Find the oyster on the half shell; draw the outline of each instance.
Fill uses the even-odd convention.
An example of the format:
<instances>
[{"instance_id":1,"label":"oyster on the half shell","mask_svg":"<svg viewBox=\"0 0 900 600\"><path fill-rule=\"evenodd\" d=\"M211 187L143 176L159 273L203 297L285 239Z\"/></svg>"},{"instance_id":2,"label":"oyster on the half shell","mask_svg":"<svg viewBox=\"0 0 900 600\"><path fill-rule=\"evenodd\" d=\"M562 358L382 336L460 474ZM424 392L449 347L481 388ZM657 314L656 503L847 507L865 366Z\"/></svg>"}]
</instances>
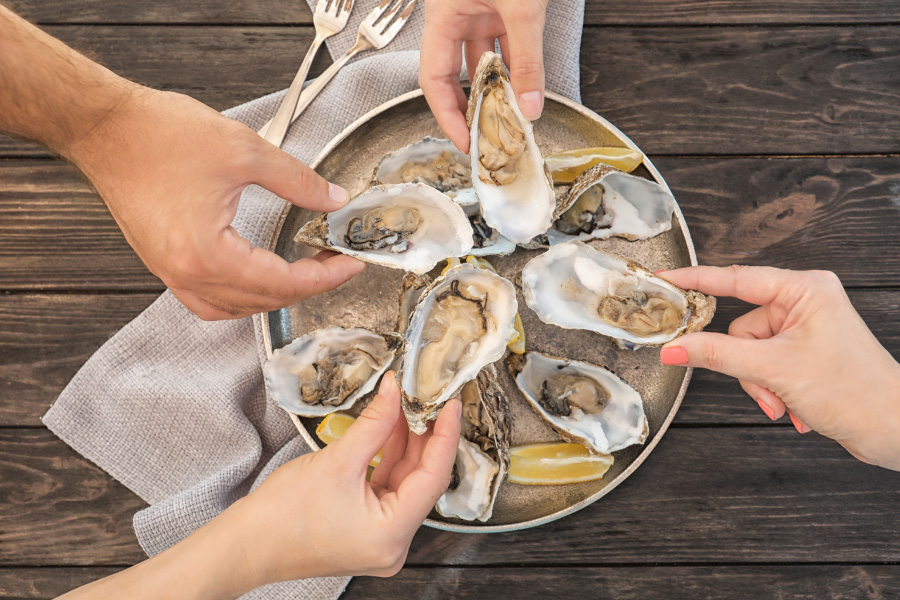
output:
<instances>
[{"instance_id":1,"label":"oyster on the half shell","mask_svg":"<svg viewBox=\"0 0 900 600\"><path fill-rule=\"evenodd\" d=\"M508 342L515 332L514 324L517 307L515 288L509 281L489 271L465 263L448 270L425 290L411 317L405 334L407 346L398 378L402 391L404 412L411 430L419 434L425 432L427 422L435 418L443 404L460 390L464 384L476 377L483 367L501 358Z\"/></svg>"},{"instance_id":2,"label":"oyster on the half shell","mask_svg":"<svg viewBox=\"0 0 900 600\"><path fill-rule=\"evenodd\" d=\"M472 229L461 207L445 195L430 186L418 182L392 185L376 186L354 198L342 208L322 215L303 226L295 237L295 241L319 248L341 252L371 263L421 274L430 270L440 261L449 257L467 255L473 244Z\"/></svg>"},{"instance_id":3,"label":"oyster on the half shell","mask_svg":"<svg viewBox=\"0 0 900 600\"><path fill-rule=\"evenodd\" d=\"M470 129L470 155L472 159L472 183L481 205L481 211L486 223L510 241L517 243L525 243L546 231L552 223L556 200L549 174L544 164L543 157L535 142L531 123L522 116L501 57L492 52L482 54L473 78L466 119Z\"/></svg>"},{"instance_id":4,"label":"oyster on the half shell","mask_svg":"<svg viewBox=\"0 0 900 600\"><path fill-rule=\"evenodd\" d=\"M566 209L546 233L550 246L572 239L583 241L620 237L631 240L648 239L671 229L675 203L674 197L657 183L625 173L613 167L601 164L589 169L575 180L565 199Z\"/></svg>"},{"instance_id":5,"label":"oyster on the half shell","mask_svg":"<svg viewBox=\"0 0 900 600\"><path fill-rule=\"evenodd\" d=\"M275 350L263 368L265 383L273 399L284 409L299 416L316 417L351 408L357 400L373 390L379 379L402 349L404 339L396 333L378 334L362 328L347 329L334 326L309 333L294 340L285 347Z\"/></svg>"},{"instance_id":6,"label":"oyster on the half shell","mask_svg":"<svg viewBox=\"0 0 900 600\"><path fill-rule=\"evenodd\" d=\"M509 405L499 386L496 369L493 365L487 365L476 378L465 385L461 391L462 411L461 435L449 487L438 501L435 508L442 516L473 520L486 521L491 517L494 503L509 466Z\"/></svg>"},{"instance_id":7,"label":"oyster on the half shell","mask_svg":"<svg viewBox=\"0 0 900 600\"><path fill-rule=\"evenodd\" d=\"M522 272L523 295L529 307L546 323L569 329L583 329L597 332L615 339L625 348L664 344L686 333L700 330L711 321L716 305L715 298L695 291L682 290L629 259L596 249L579 241L569 241L551 247L548 251L528 262Z\"/></svg>"},{"instance_id":8,"label":"oyster on the half shell","mask_svg":"<svg viewBox=\"0 0 900 600\"><path fill-rule=\"evenodd\" d=\"M477 256L512 254L516 246L487 224L481 214L480 205L472 185L469 156L459 151L450 140L427 137L385 156L376 168L373 184L422 183L441 191L461 206L470 222L473 233L473 246L468 254Z\"/></svg>"},{"instance_id":9,"label":"oyster on the half shell","mask_svg":"<svg viewBox=\"0 0 900 600\"><path fill-rule=\"evenodd\" d=\"M558 358L534 352L529 352L523 355L509 355L507 365L522 394L537 414L567 441L583 444L595 453L608 454L645 441L649 431L649 424L644 412L642 400L638 392L613 373L599 366L583 362Z\"/></svg>"}]
</instances>

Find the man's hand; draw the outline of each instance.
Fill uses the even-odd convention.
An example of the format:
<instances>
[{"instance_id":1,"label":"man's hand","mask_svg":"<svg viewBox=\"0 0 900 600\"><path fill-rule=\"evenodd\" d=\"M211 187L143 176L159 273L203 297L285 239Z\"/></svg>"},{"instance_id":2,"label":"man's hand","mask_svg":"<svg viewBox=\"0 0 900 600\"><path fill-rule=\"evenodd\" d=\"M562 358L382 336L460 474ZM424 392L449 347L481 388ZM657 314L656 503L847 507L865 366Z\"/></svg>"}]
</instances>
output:
<instances>
[{"instance_id":1,"label":"man's hand","mask_svg":"<svg viewBox=\"0 0 900 600\"><path fill-rule=\"evenodd\" d=\"M135 251L187 307L204 319L234 318L290 305L305 297L334 288L360 272L365 265L350 257L326 253L290 264L270 252L253 247L230 227L242 189L254 182L299 206L327 212L347 202L347 192L329 184L315 173L240 124L187 97L148 89L123 79L31 25L0 5L0 131L41 142L75 163L92 181Z\"/></svg>"},{"instance_id":2,"label":"man's hand","mask_svg":"<svg viewBox=\"0 0 900 600\"><path fill-rule=\"evenodd\" d=\"M92 181L133 248L147 265L188 308L204 319L228 319L283 307L309 296L335 288L363 270L364 264L350 257L326 252L290 264L267 250L254 248L231 227L242 189L254 182L296 205L319 211L332 211L344 205L348 199L346 191L327 182L310 169L253 132L189 97L135 86L124 102L87 136L71 146L70 157Z\"/></svg>"},{"instance_id":3,"label":"man's hand","mask_svg":"<svg viewBox=\"0 0 900 600\"><path fill-rule=\"evenodd\" d=\"M495 49L495 40L499 41L504 60L510 70L510 80L523 116L530 120L537 119L541 114L544 98L543 33L547 0L427 0L425 12L426 21L422 39L419 84L442 130L461 151L469 152L469 131L464 117L467 101L459 80L464 50L468 73L471 78L482 54Z\"/></svg>"}]
</instances>

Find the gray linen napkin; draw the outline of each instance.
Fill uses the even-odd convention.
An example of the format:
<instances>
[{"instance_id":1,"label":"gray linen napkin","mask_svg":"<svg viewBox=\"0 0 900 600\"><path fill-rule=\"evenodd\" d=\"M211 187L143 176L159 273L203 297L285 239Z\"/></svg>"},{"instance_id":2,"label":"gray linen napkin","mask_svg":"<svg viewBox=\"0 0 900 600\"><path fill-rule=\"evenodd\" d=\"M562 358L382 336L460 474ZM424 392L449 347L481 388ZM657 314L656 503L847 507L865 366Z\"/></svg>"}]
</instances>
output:
<instances>
[{"instance_id":1,"label":"gray linen napkin","mask_svg":"<svg viewBox=\"0 0 900 600\"><path fill-rule=\"evenodd\" d=\"M257 486L273 469L309 450L283 412L267 398L260 371L265 354L256 318L210 323L197 319L168 290L139 316L116 334L86 362L43 418L45 425L80 454L91 460L151 505L134 516L134 529L143 549L151 556L175 544ZM402 32L385 50L348 64L291 128L283 148L303 162L309 162L325 144L359 116L391 98L417 88L418 47L424 20L421 6ZM544 38L548 89L579 99L579 54L583 17L583 0L551 1ZM256 246L267 246L285 202L267 191L253 185L244 192L233 226ZM249 599L338 598L350 579L344 577L285 582L261 588L243 597ZM273 115L284 92L278 92L224 112L256 130ZM327 42L333 57L342 54L354 42L356 26L375 2L360 2L347 29Z\"/></svg>"}]
</instances>

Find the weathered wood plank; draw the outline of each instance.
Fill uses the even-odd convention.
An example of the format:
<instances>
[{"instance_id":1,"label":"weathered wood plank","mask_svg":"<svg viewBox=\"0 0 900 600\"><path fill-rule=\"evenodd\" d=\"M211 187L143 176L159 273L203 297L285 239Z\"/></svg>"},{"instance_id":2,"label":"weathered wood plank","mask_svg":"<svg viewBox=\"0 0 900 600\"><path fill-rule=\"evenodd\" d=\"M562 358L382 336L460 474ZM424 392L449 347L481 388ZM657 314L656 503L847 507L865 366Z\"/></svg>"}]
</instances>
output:
<instances>
[{"instance_id":1,"label":"weathered wood plank","mask_svg":"<svg viewBox=\"0 0 900 600\"><path fill-rule=\"evenodd\" d=\"M80 295L0 296L0 377L0 426L39 426L41 417L89 356L113 334L156 299L156 294Z\"/></svg>"},{"instance_id":2,"label":"weathered wood plank","mask_svg":"<svg viewBox=\"0 0 900 600\"><path fill-rule=\"evenodd\" d=\"M146 505L138 497L94 465L77 454L47 430L1 429L0 434L0 557L0 565L112 565L131 564L145 557L133 532L132 515Z\"/></svg>"},{"instance_id":3,"label":"weathered wood plank","mask_svg":"<svg viewBox=\"0 0 900 600\"><path fill-rule=\"evenodd\" d=\"M0 289L34 289L73 288L119 290L165 290L165 285L149 272L128 244L99 196L74 167L60 162L40 161L0 161Z\"/></svg>"},{"instance_id":4,"label":"weathered wood plank","mask_svg":"<svg viewBox=\"0 0 900 600\"><path fill-rule=\"evenodd\" d=\"M0 569L0 596L6 600L30 600L55 598L71 590L119 571L118 567L64 567L62 568L14 568Z\"/></svg>"},{"instance_id":5,"label":"weathered wood plank","mask_svg":"<svg viewBox=\"0 0 900 600\"><path fill-rule=\"evenodd\" d=\"M718 28L676 29L662 27L649 29L585 28L581 56L582 101L627 133L647 154L805 154L884 153L900 151L900 58L900 36L896 27L848 28Z\"/></svg>"},{"instance_id":6,"label":"weathered wood plank","mask_svg":"<svg viewBox=\"0 0 900 600\"><path fill-rule=\"evenodd\" d=\"M6 332L0 341L0 426L39 426L41 417L81 365L114 333L153 301L156 294L74 295L0 295L0 331ZM687 395L675 419L676 426L719 424L761 424L770 422L733 379L699 369L694 375ZM894 317L900 313L900 290L851 290L850 298L877 337L894 356L900 358L900 320ZM734 300L722 299L710 331L727 332L728 323L748 310L749 306Z\"/></svg>"},{"instance_id":7,"label":"weathered wood plank","mask_svg":"<svg viewBox=\"0 0 900 600\"><path fill-rule=\"evenodd\" d=\"M898 567L876 566L665 567L606 567L564 568L552 567L464 569L449 568L429 569L406 568L392 578L357 577L352 580L342 598L347 600L380 599L393 597L454 599L471 598L542 600L549 598L614 598L618 600L645 600L649 598L665 598L669 600L694 600L699 598L736 599L742 600L784 598L795 600L850 600L891 598L900 591Z\"/></svg>"},{"instance_id":8,"label":"weathered wood plank","mask_svg":"<svg viewBox=\"0 0 900 600\"><path fill-rule=\"evenodd\" d=\"M542 600L552 597L569 598L595 597L622 600L641 600L664 597L671 600L693 600L697 598L731 598L744 600L782 598L797 600L848 600L892 598L900 592L900 567L860 565L856 566L814 566L626 567L590 567L574 568L548 567L472 569L468 568L405 568L392 578L357 577L352 580L341 599L428 598L454 599L471 598ZM118 571L114 568L38 568L0 569L0 596L8 600L49 600L70 590Z\"/></svg>"},{"instance_id":9,"label":"weathered wood plank","mask_svg":"<svg viewBox=\"0 0 900 600\"><path fill-rule=\"evenodd\" d=\"M642 27L586 28L581 49L583 103L611 120L651 155L900 153L900 79L900 37L898 27L871 27L702 28ZM52 26L47 29L125 76L155 87L187 93L220 110L286 87L312 34L309 28L261 27L202 27ZM0 157L37 153L36 146L5 139L0 140ZM323 52L312 70L317 73L327 62Z\"/></svg>"},{"instance_id":10,"label":"weathered wood plank","mask_svg":"<svg viewBox=\"0 0 900 600\"><path fill-rule=\"evenodd\" d=\"M585 8L585 25L713 25L736 24L853 24L896 23L900 18L900 7L891 0L870 0L866 2L853 3L836 0L687 0L674 4L665 0L587 0ZM196 0L189 2L130 3L125 0L109 0L101 4L87 0L10 0L8 6L34 22L46 24L86 23L183 24L311 24L311 13L303 2L288 0L274 0L264 3L245 2L225 3L218 0ZM361 2L356 10L368 10L368 4Z\"/></svg>"},{"instance_id":11,"label":"weathered wood plank","mask_svg":"<svg viewBox=\"0 0 900 600\"><path fill-rule=\"evenodd\" d=\"M692 232L701 263L723 265L736 263L763 264L798 269L828 269L837 272L847 286L900 285L900 199L900 169L895 158L866 157L822 159L662 159L655 161L678 198ZM162 291L162 283L146 269L127 244L102 202L72 167L48 161L0 160L0 289L51 291L55 289Z\"/></svg>"},{"instance_id":12,"label":"weathered wood plank","mask_svg":"<svg viewBox=\"0 0 900 600\"><path fill-rule=\"evenodd\" d=\"M813 434L801 436L789 428L736 428L671 429L650 458L622 485L592 507L538 529L504 534L464 535L422 528L413 542L408 561L410 565L546 565L552 556L553 564L570 566L637 563L852 562L869 563L896 562L900 556L900 516L895 509L900 498L900 474L861 464L833 442ZM131 515L143 505L132 493L74 453L48 431L0 429L0 566L91 565L126 565L143 557L131 530Z\"/></svg>"}]
</instances>

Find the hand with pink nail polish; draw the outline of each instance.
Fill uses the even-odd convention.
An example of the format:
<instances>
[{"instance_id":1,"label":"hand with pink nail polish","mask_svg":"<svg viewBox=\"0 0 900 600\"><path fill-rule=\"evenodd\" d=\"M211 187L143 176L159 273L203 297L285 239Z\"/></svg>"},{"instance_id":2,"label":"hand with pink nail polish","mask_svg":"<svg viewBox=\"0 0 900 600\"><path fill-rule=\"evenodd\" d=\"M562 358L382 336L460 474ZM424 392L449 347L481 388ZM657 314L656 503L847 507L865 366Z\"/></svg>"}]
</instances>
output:
<instances>
[{"instance_id":1,"label":"hand with pink nail polish","mask_svg":"<svg viewBox=\"0 0 900 600\"><path fill-rule=\"evenodd\" d=\"M729 268L693 267L657 273L676 285L716 296L731 296L759 306L731 323L728 335L708 332L693 333L680 337L661 350L662 363L707 368L738 378L742 387L773 420L787 413L800 433L814 430L835 440L861 461L900 471L900 366L871 333L850 302L838 278L831 272L814 271L802 272L763 267L734 266Z\"/></svg>"},{"instance_id":2,"label":"hand with pink nail polish","mask_svg":"<svg viewBox=\"0 0 900 600\"><path fill-rule=\"evenodd\" d=\"M392 576L404 565L412 537L448 486L460 436L461 403L456 398L447 403L424 435L411 434L401 409L400 391L392 371L384 375L378 394L339 440L320 450L294 459L275 470L260 486L178 544L129 569L94 582L63 596L65 600L108 598L150 599L163 598L230 600L264 584L303 578L345 575ZM381 449L383 458L367 480L368 464Z\"/></svg>"},{"instance_id":3,"label":"hand with pink nail polish","mask_svg":"<svg viewBox=\"0 0 900 600\"><path fill-rule=\"evenodd\" d=\"M543 32L548 0L427 0L425 11L425 27L422 38L419 77L419 84L442 130L462 152L469 152L469 132L465 118L467 100L459 79L464 53L468 72L471 79L482 53L495 50L495 40L499 41L504 60L510 71L510 80L523 116L530 120L538 119L543 107L544 91Z\"/></svg>"}]
</instances>

